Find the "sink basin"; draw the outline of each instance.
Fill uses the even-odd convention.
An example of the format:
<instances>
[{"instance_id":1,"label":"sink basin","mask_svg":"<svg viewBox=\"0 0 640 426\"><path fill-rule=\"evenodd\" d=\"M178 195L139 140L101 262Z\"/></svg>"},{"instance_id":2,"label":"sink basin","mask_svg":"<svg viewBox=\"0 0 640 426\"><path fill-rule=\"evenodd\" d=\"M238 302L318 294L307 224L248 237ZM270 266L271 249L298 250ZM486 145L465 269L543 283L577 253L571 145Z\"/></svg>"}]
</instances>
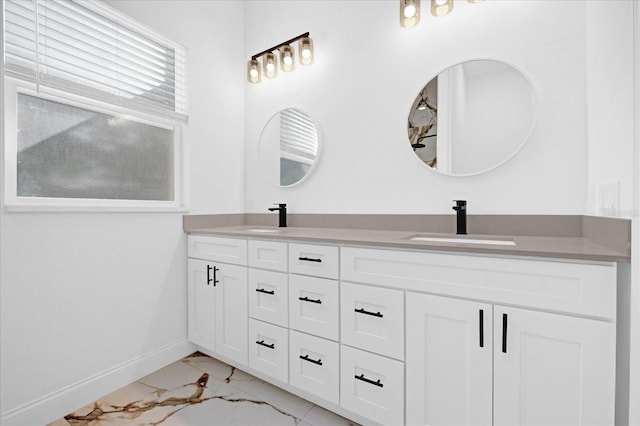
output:
<instances>
[{"instance_id":1,"label":"sink basin","mask_svg":"<svg viewBox=\"0 0 640 426\"><path fill-rule=\"evenodd\" d=\"M437 242L448 243L477 244L484 245L495 245L514 246L516 245L514 241L509 239L500 240L494 239L467 238L445 237L420 236L414 236L409 239L412 241Z\"/></svg>"},{"instance_id":2,"label":"sink basin","mask_svg":"<svg viewBox=\"0 0 640 426\"><path fill-rule=\"evenodd\" d=\"M280 231L278 229L260 228L251 228L246 230L250 232L263 233L275 233Z\"/></svg>"}]
</instances>

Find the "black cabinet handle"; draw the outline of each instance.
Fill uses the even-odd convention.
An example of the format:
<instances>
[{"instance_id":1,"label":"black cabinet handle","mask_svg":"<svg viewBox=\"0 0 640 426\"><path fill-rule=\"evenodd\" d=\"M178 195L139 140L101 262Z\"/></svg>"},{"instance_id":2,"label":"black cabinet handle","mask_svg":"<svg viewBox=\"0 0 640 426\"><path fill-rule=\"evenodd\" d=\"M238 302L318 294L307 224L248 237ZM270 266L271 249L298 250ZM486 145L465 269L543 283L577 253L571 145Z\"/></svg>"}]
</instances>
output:
<instances>
[{"instance_id":1,"label":"black cabinet handle","mask_svg":"<svg viewBox=\"0 0 640 426\"><path fill-rule=\"evenodd\" d=\"M381 318L383 318L383 314L379 312L376 313L368 311L363 308L359 309L355 309L354 311L358 313L369 315Z\"/></svg>"},{"instance_id":2,"label":"black cabinet handle","mask_svg":"<svg viewBox=\"0 0 640 426\"><path fill-rule=\"evenodd\" d=\"M302 261L318 262L318 263L322 262L322 260L318 258L301 257L297 258Z\"/></svg>"},{"instance_id":3,"label":"black cabinet handle","mask_svg":"<svg viewBox=\"0 0 640 426\"><path fill-rule=\"evenodd\" d=\"M299 358L317 365L323 365L322 361L321 359L315 360L310 358L308 354L303 356L301 355L300 354Z\"/></svg>"},{"instance_id":4,"label":"black cabinet handle","mask_svg":"<svg viewBox=\"0 0 640 426\"><path fill-rule=\"evenodd\" d=\"M264 340L254 342L257 344L271 349L275 349L275 344L268 344L264 343Z\"/></svg>"},{"instance_id":5,"label":"black cabinet handle","mask_svg":"<svg viewBox=\"0 0 640 426\"><path fill-rule=\"evenodd\" d=\"M208 285L213 281L210 275L210 273L213 268L209 265L207 265L207 285Z\"/></svg>"},{"instance_id":6,"label":"black cabinet handle","mask_svg":"<svg viewBox=\"0 0 640 426\"><path fill-rule=\"evenodd\" d=\"M274 295L275 293L276 292L272 290L272 291L267 290L260 288L258 288L254 291L266 294Z\"/></svg>"},{"instance_id":7,"label":"black cabinet handle","mask_svg":"<svg viewBox=\"0 0 640 426\"><path fill-rule=\"evenodd\" d=\"M503 314L502 335L502 351L503 353L507 353L507 314L505 313Z\"/></svg>"},{"instance_id":8,"label":"black cabinet handle","mask_svg":"<svg viewBox=\"0 0 640 426\"><path fill-rule=\"evenodd\" d=\"M359 375L361 376L355 375L354 378L365 382L382 388L383 386L379 378L377 381L374 381L365 377L364 378L364 374Z\"/></svg>"},{"instance_id":9,"label":"black cabinet handle","mask_svg":"<svg viewBox=\"0 0 640 426\"><path fill-rule=\"evenodd\" d=\"M305 296L306 297L299 297L298 300L299 300L312 303L320 304L322 303L321 299L309 299L309 298Z\"/></svg>"},{"instance_id":10,"label":"black cabinet handle","mask_svg":"<svg viewBox=\"0 0 640 426\"><path fill-rule=\"evenodd\" d=\"M481 308L479 311L479 345L480 347L484 347L484 332L483 315L483 311Z\"/></svg>"},{"instance_id":11,"label":"black cabinet handle","mask_svg":"<svg viewBox=\"0 0 640 426\"><path fill-rule=\"evenodd\" d=\"M219 284L219 282L216 277L216 274L220 269L214 266L213 269L213 282L214 288L218 282Z\"/></svg>"}]
</instances>

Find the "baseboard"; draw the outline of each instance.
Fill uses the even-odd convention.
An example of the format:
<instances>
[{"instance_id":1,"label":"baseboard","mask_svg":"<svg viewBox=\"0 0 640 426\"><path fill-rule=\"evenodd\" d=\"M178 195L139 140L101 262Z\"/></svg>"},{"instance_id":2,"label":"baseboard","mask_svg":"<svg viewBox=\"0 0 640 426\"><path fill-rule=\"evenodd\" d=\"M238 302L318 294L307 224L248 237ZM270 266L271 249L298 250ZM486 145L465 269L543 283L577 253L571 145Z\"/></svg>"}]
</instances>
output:
<instances>
[{"instance_id":1,"label":"baseboard","mask_svg":"<svg viewBox=\"0 0 640 426\"><path fill-rule=\"evenodd\" d=\"M143 377L195 351L196 346L185 340L170 344L134 358L80 381L3 413L0 424L4 426L45 425L58 419L69 413Z\"/></svg>"}]
</instances>

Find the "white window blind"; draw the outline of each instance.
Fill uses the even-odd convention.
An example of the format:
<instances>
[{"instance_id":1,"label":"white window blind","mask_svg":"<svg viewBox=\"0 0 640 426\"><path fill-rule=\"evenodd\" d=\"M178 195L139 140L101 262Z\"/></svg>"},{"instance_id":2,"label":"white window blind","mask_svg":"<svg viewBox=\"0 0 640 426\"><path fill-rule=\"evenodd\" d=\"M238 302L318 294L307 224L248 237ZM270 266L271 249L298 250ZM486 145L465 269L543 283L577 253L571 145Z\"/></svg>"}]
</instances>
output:
<instances>
[{"instance_id":1,"label":"white window blind","mask_svg":"<svg viewBox=\"0 0 640 426\"><path fill-rule=\"evenodd\" d=\"M313 121L304 113L295 109L289 108L280 112L280 149L281 157L302 163L309 164L313 164L317 154L318 142L317 130Z\"/></svg>"},{"instance_id":2,"label":"white window blind","mask_svg":"<svg viewBox=\"0 0 640 426\"><path fill-rule=\"evenodd\" d=\"M143 112L185 121L187 117L187 107L185 73L185 49L144 28L113 9L93 0L4 0L4 21L5 49L4 64L6 75L37 84L39 90L51 88Z\"/></svg>"}]
</instances>

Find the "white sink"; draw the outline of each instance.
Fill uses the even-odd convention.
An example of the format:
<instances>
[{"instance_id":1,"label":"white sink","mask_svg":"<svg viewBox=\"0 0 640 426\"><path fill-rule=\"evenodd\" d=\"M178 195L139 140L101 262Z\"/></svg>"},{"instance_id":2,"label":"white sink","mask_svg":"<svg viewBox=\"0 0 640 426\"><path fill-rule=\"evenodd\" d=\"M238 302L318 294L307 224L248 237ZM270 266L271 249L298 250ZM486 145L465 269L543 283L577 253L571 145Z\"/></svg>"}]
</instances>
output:
<instances>
[{"instance_id":1,"label":"white sink","mask_svg":"<svg viewBox=\"0 0 640 426\"><path fill-rule=\"evenodd\" d=\"M411 241L439 242L448 243L478 244L487 245L493 245L516 246L515 241L506 239L504 240L478 239L474 238L464 238L442 237L415 236L410 238Z\"/></svg>"},{"instance_id":2,"label":"white sink","mask_svg":"<svg viewBox=\"0 0 640 426\"><path fill-rule=\"evenodd\" d=\"M272 233L279 232L279 230L277 229L259 228L251 228L246 230L250 232L263 233Z\"/></svg>"}]
</instances>

